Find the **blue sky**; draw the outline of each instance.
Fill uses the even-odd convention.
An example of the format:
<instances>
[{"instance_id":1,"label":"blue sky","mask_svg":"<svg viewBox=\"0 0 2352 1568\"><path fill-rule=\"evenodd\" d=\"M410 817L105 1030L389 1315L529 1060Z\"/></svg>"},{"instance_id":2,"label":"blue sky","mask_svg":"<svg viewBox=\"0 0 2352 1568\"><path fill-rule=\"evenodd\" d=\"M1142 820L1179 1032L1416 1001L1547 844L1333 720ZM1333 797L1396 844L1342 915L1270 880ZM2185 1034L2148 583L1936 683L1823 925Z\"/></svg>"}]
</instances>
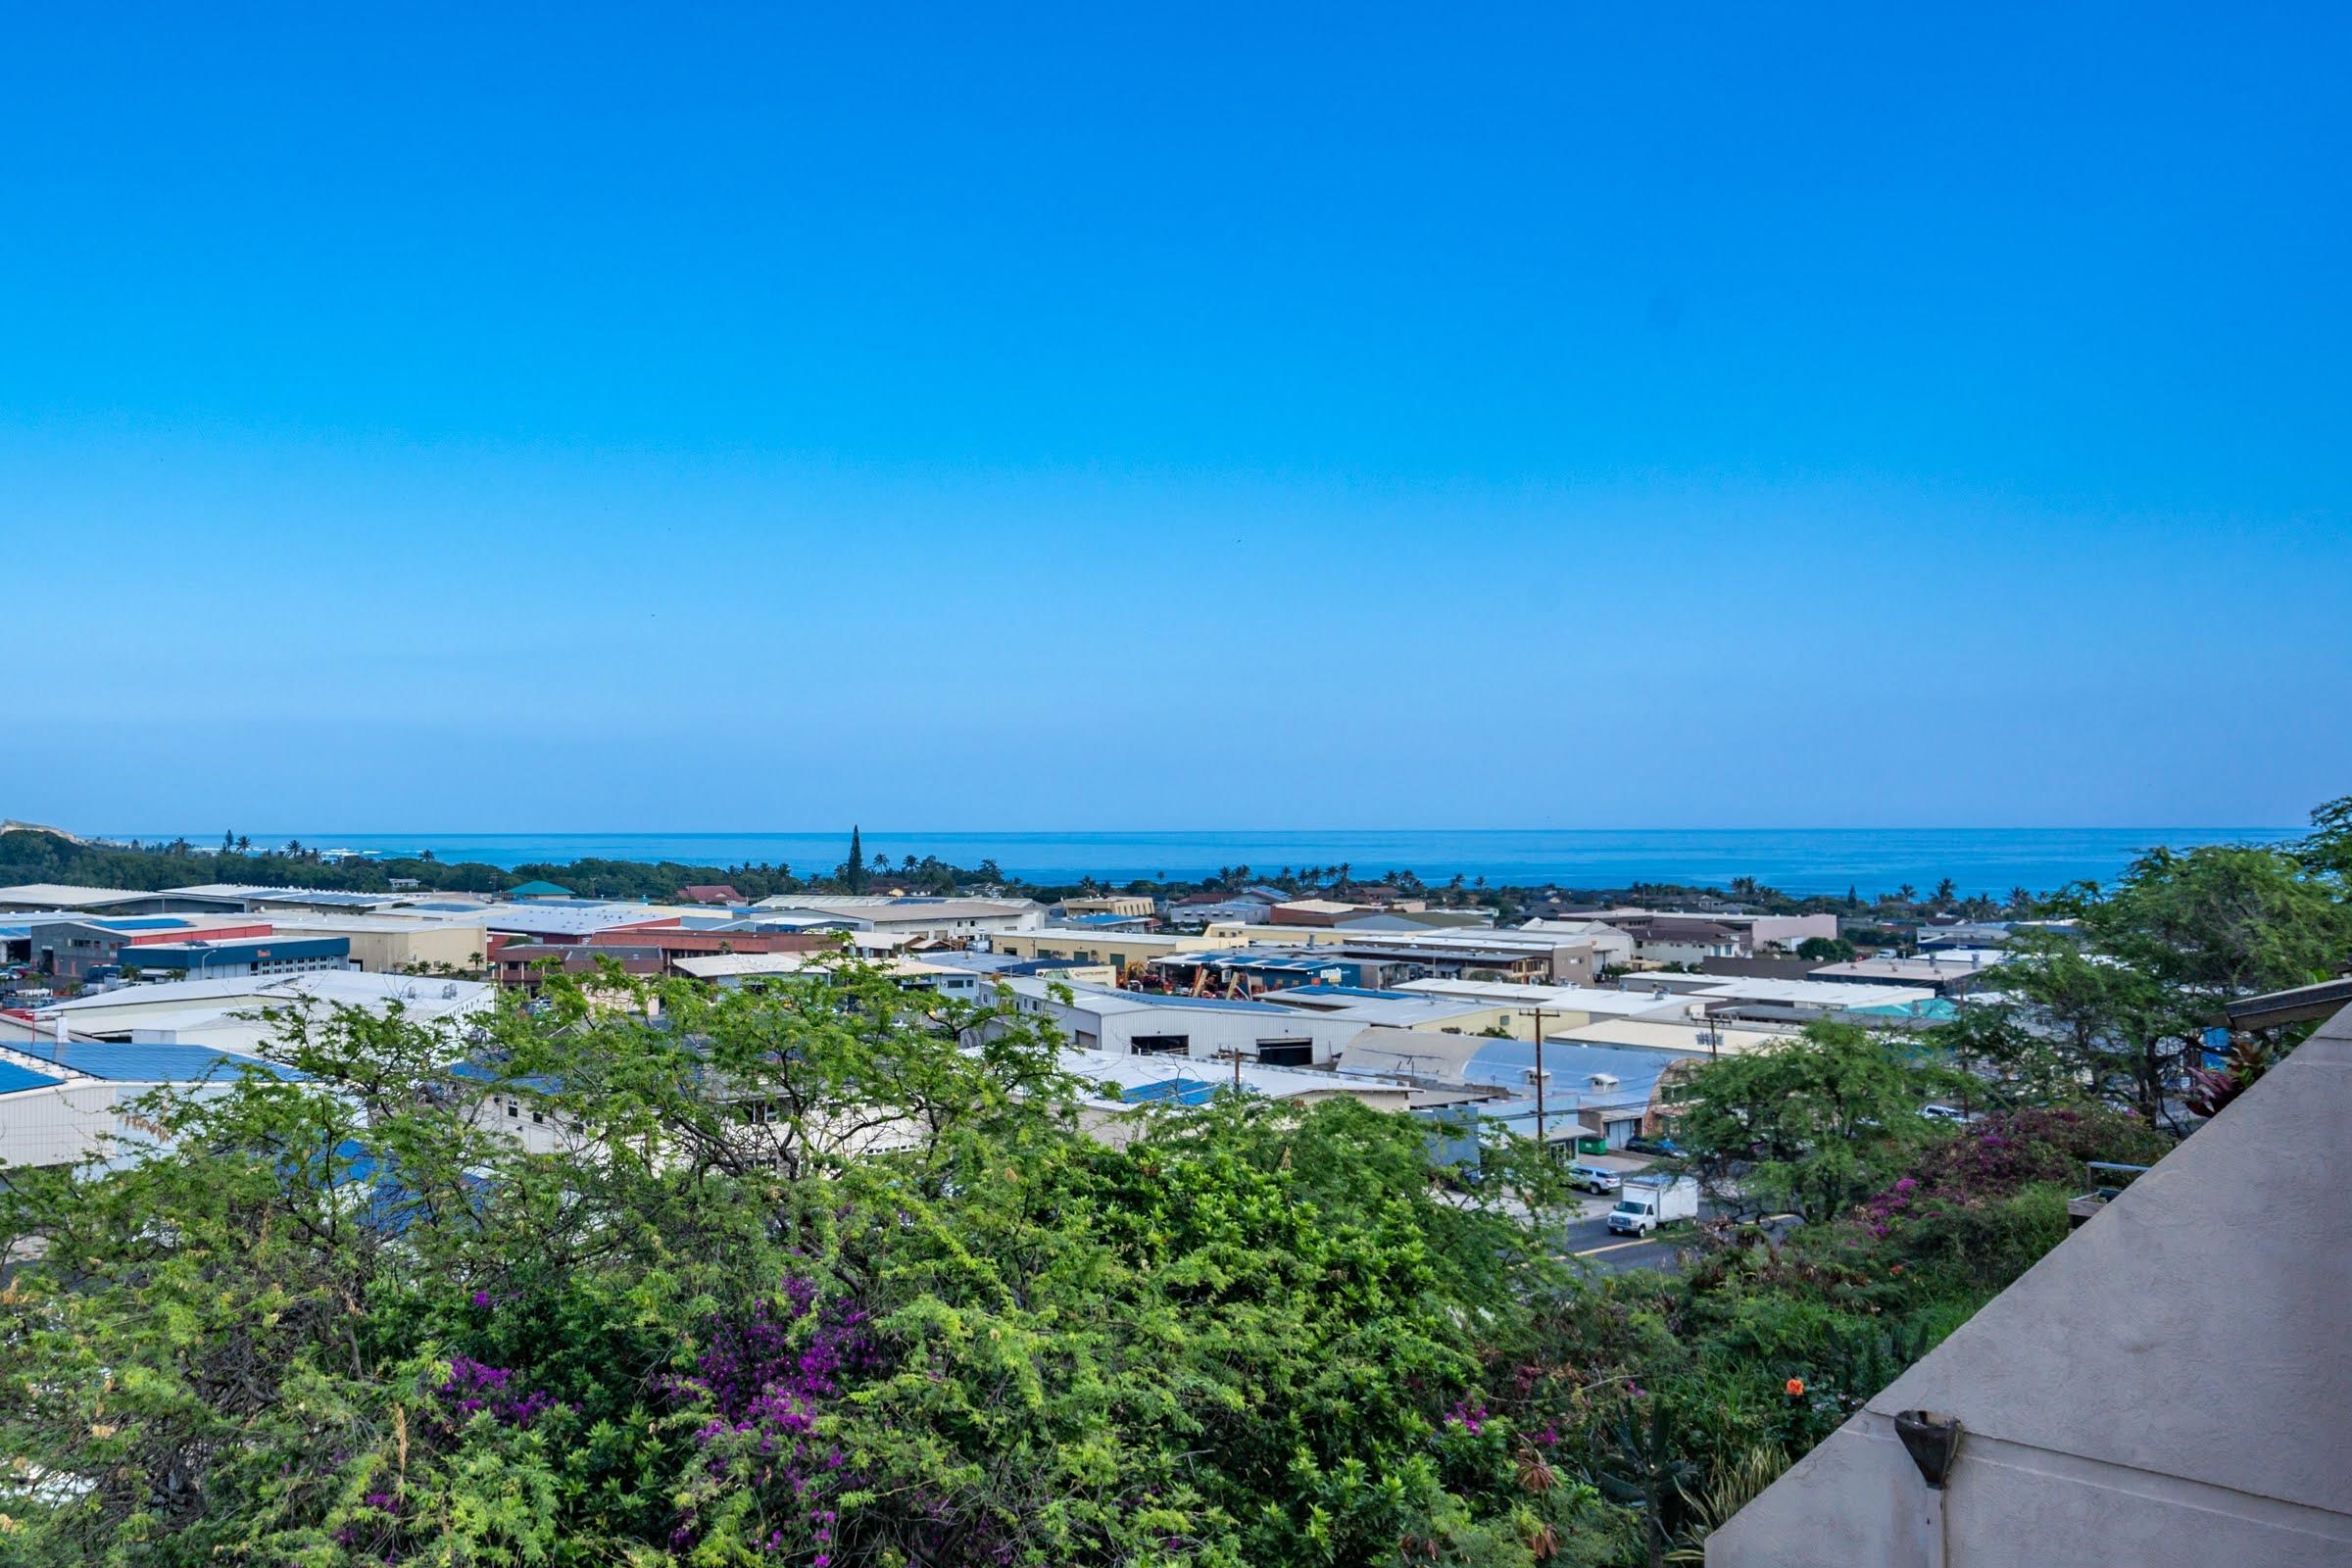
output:
<instances>
[{"instance_id":1,"label":"blue sky","mask_svg":"<svg viewBox=\"0 0 2352 1568\"><path fill-rule=\"evenodd\" d=\"M2280 824L2352 786L2352 314L2344 13L2332 9L1545 7L1031 11L1025 20L871 6L703 13L53 10L15 18L0 66L0 503L19 717L0 762L0 812L94 828L760 829L884 821L941 828Z\"/></svg>"}]
</instances>

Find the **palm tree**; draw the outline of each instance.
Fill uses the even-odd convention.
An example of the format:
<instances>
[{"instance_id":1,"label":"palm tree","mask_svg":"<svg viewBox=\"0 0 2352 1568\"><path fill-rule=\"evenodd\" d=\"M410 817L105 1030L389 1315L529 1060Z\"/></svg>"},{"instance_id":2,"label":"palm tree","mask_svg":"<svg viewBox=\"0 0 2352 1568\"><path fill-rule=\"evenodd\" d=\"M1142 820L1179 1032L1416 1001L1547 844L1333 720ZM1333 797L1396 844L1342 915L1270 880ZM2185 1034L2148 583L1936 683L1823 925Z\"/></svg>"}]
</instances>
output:
<instances>
[{"instance_id":1,"label":"palm tree","mask_svg":"<svg viewBox=\"0 0 2352 1568\"><path fill-rule=\"evenodd\" d=\"M1916 902L1917 892L1913 884L1905 883L1899 886L1897 890L1897 897L1900 902L1906 905Z\"/></svg>"}]
</instances>

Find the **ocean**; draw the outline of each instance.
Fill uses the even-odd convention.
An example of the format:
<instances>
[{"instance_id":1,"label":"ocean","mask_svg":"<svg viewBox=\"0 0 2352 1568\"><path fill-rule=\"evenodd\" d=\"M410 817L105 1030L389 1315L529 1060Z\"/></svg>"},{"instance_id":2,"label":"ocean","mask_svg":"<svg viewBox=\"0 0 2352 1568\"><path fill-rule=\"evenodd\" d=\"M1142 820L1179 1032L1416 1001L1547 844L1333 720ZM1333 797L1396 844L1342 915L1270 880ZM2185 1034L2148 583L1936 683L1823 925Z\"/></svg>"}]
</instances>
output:
<instances>
[{"instance_id":1,"label":"ocean","mask_svg":"<svg viewBox=\"0 0 2352 1568\"><path fill-rule=\"evenodd\" d=\"M1188 878L1245 864L1260 874L1346 863L1359 880L1408 868L1432 883L1458 875L1487 882L1610 888L1642 881L1720 887L1742 875L1792 894L1877 894L1909 883L1924 894L1949 876L1962 896L2005 896L2015 886L2041 893L2081 879L2110 880L2149 846L2285 840L2300 830L2278 828L1476 830L1154 832L938 832L874 829L861 834L868 860L930 856L966 867L992 858L1005 873L1043 881ZM723 866L744 863L787 864L807 874L827 871L847 857L848 831L821 832L514 834L298 832L251 835L259 843L405 856L428 849L440 859L481 861L504 867L597 858ZM174 834L117 834L149 842Z\"/></svg>"}]
</instances>

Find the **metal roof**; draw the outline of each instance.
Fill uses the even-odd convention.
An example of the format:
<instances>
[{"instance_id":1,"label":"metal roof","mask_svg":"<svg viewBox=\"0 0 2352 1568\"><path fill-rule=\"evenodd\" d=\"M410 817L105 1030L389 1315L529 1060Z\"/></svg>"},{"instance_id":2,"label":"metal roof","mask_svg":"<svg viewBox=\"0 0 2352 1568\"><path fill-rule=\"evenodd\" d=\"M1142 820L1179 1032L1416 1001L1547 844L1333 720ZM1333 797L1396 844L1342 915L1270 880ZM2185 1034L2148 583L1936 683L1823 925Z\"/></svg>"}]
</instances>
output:
<instances>
[{"instance_id":1,"label":"metal roof","mask_svg":"<svg viewBox=\"0 0 2352 1568\"><path fill-rule=\"evenodd\" d=\"M0 1095L31 1089L55 1086L64 1080L42 1074L15 1062L0 1060Z\"/></svg>"},{"instance_id":2,"label":"metal roof","mask_svg":"<svg viewBox=\"0 0 2352 1568\"><path fill-rule=\"evenodd\" d=\"M255 1067L283 1079L298 1080L306 1075L260 1059L198 1045L68 1041L61 1049L54 1040L10 1042L11 1050L102 1079L133 1082L172 1083L233 1079L242 1068Z\"/></svg>"},{"instance_id":3,"label":"metal roof","mask_svg":"<svg viewBox=\"0 0 2352 1568\"><path fill-rule=\"evenodd\" d=\"M0 902L34 905L47 908L59 909L101 906L160 895L141 890L112 889L71 884L33 883L0 887Z\"/></svg>"},{"instance_id":4,"label":"metal roof","mask_svg":"<svg viewBox=\"0 0 2352 1568\"><path fill-rule=\"evenodd\" d=\"M1205 1104L1219 1094L1228 1091L1229 1087L1183 1076L1152 1082L1130 1085L1121 1089L1120 1098L1129 1102L1173 1102L1188 1105Z\"/></svg>"}]
</instances>

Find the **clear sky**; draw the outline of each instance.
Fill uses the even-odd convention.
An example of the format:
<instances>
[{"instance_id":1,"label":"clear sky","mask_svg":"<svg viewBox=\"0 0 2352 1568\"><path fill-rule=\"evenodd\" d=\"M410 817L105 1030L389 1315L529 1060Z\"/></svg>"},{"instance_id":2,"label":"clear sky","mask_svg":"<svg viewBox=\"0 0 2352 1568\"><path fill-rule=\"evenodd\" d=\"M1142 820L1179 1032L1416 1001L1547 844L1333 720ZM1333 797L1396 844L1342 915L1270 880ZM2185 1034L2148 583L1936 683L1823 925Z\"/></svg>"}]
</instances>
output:
<instances>
[{"instance_id":1,"label":"clear sky","mask_svg":"<svg viewBox=\"0 0 2352 1568\"><path fill-rule=\"evenodd\" d=\"M96 829L761 829L883 822L944 828L2284 824L2352 784L2352 106L2342 7L1284 7L1197 8L20 8L0 48L0 602L16 700L0 760L0 812Z\"/></svg>"}]
</instances>

